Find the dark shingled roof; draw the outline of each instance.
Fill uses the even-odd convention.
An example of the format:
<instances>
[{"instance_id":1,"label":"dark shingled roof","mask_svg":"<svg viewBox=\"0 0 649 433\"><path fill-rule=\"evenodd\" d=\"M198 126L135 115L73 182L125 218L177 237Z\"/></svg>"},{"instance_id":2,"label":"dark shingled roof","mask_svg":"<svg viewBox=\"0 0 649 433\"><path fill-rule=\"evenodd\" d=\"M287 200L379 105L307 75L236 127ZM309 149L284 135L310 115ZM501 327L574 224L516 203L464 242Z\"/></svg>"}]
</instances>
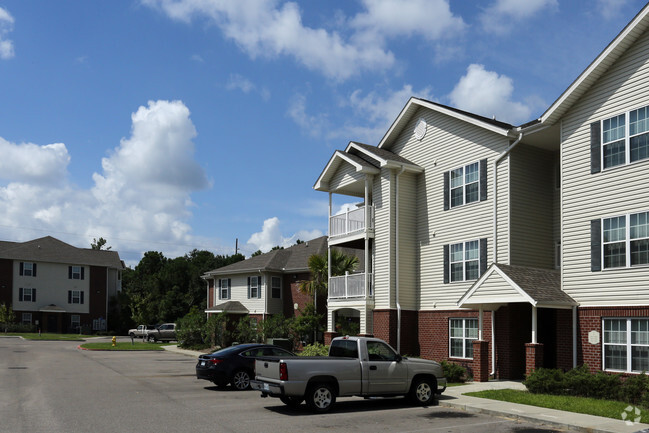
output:
<instances>
[{"instance_id":1,"label":"dark shingled roof","mask_svg":"<svg viewBox=\"0 0 649 433\"><path fill-rule=\"evenodd\" d=\"M499 264L494 264L532 298L539 303L552 303L576 305L575 301L561 289L560 275L560 271L556 270L545 269Z\"/></svg>"},{"instance_id":2,"label":"dark shingled roof","mask_svg":"<svg viewBox=\"0 0 649 433\"><path fill-rule=\"evenodd\" d=\"M0 259L20 260L27 261L70 264L79 265L97 266L118 269L123 269L123 264L116 251L84 249L75 247L50 236L20 243L16 242L0 242Z\"/></svg>"},{"instance_id":3,"label":"dark shingled roof","mask_svg":"<svg viewBox=\"0 0 649 433\"><path fill-rule=\"evenodd\" d=\"M231 312L240 313L249 311L241 302L237 301L228 301L207 309L213 311Z\"/></svg>"},{"instance_id":4,"label":"dark shingled roof","mask_svg":"<svg viewBox=\"0 0 649 433\"><path fill-rule=\"evenodd\" d=\"M356 142L352 142L356 145L379 157L379 158L400 163L405 164L416 166L417 165L404 158L388 150L369 145L362 143Z\"/></svg>"}]
</instances>

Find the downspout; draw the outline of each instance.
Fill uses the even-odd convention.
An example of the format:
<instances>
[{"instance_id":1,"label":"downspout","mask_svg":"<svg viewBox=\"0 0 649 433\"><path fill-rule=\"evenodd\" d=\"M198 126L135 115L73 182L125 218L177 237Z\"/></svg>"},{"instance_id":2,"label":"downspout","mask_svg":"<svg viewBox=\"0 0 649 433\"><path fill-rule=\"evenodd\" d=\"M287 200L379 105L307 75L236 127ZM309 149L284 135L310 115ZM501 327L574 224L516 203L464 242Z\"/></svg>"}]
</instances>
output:
<instances>
[{"instance_id":1,"label":"downspout","mask_svg":"<svg viewBox=\"0 0 649 433\"><path fill-rule=\"evenodd\" d=\"M498 194L497 171L498 165L521 141L524 133L520 132L518 138L503 152L495 159L493 166L493 188L494 192L493 211L493 262L498 264L498 229L497 231L498 223L497 212ZM491 323L492 329L491 337L492 336L491 346L492 350L492 366L490 375L494 377L496 369L495 335L495 311L492 311Z\"/></svg>"},{"instance_id":2,"label":"downspout","mask_svg":"<svg viewBox=\"0 0 649 433\"><path fill-rule=\"evenodd\" d=\"M395 235L395 277L396 281L395 288L395 293L397 312L397 352L401 353L400 349L401 335L401 309L399 295L399 177L405 170L405 166L402 166L400 171L396 174L395 183L396 196L395 201Z\"/></svg>"}]
</instances>

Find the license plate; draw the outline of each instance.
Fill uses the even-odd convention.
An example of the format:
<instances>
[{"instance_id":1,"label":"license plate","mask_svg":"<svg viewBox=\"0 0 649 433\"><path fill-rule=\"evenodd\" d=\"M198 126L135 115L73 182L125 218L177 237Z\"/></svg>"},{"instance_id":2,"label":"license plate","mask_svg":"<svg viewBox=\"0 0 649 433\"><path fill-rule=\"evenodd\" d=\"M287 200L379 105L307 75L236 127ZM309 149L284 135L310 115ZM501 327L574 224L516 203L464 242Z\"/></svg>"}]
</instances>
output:
<instances>
[{"instance_id":1,"label":"license plate","mask_svg":"<svg viewBox=\"0 0 649 433\"><path fill-rule=\"evenodd\" d=\"M263 385L263 389L266 391L270 390L269 389L269 384L265 383Z\"/></svg>"},{"instance_id":2,"label":"license plate","mask_svg":"<svg viewBox=\"0 0 649 433\"><path fill-rule=\"evenodd\" d=\"M201 361L201 366L205 366L206 364L206 362L205 361Z\"/></svg>"}]
</instances>

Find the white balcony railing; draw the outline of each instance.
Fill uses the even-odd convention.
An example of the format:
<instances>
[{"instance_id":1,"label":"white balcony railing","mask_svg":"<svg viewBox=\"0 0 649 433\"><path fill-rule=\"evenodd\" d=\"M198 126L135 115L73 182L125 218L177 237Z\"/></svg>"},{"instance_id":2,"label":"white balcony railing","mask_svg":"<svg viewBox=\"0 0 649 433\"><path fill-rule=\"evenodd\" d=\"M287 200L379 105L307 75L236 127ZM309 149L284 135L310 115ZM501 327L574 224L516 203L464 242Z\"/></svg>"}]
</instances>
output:
<instances>
[{"instance_id":1,"label":"white balcony railing","mask_svg":"<svg viewBox=\"0 0 649 433\"><path fill-rule=\"evenodd\" d=\"M330 217L329 235L332 237L337 236L342 236L357 232L363 231L366 227L365 220L365 206L363 206L352 210L348 210L344 213L336 215ZM374 212L374 207L369 205L370 219L370 228L373 228Z\"/></svg>"},{"instance_id":2,"label":"white balcony railing","mask_svg":"<svg viewBox=\"0 0 649 433\"><path fill-rule=\"evenodd\" d=\"M329 280L328 291L328 298L333 299L368 298L372 297L372 289L371 284L372 278L372 274L367 274L368 280L367 286L365 279L366 274L361 273L359 274L348 274L344 276L331 277Z\"/></svg>"}]
</instances>

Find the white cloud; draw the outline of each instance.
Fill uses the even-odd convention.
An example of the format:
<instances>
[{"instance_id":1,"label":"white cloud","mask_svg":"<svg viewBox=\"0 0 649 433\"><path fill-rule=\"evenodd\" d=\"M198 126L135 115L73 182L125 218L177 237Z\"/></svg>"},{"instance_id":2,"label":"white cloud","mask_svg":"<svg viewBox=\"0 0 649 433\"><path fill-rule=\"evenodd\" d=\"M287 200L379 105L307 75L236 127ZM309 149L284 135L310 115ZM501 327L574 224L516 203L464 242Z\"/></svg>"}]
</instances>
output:
<instances>
[{"instance_id":1,"label":"white cloud","mask_svg":"<svg viewBox=\"0 0 649 433\"><path fill-rule=\"evenodd\" d=\"M364 43L375 43L387 38L420 36L430 41L441 39L446 39L461 35L467 26L461 18L452 14L448 0L362 0L368 12L359 13L352 20L352 25L359 31L353 38Z\"/></svg>"},{"instance_id":2,"label":"white cloud","mask_svg":"<svg viewBox=\"0 0 649 433\"><path fill-rule=\"evenodd\" d=\"M41 146L30 143L15 144L11 143L0 137L0 173L0 179L38 184L51 183L58 183L64 180L67 172L67 166L70 160L66 146L62 143L57 143Z\"/></svg>"},{"instance_id":3,"label":"white cloud","mask_svg":"<svg viewBox=\"0 0 649 433\"><path fill-rule=\"evenodd\" d=\"M254 90L256 86L248 79L238 74L231 74L227 85L227 89L232 90L240 90L244 93L249 93Z\"/></svg>"},{"instance_id":4,"label":"white cloud","mask_svg":"<svg viewBox=\"0 0 649 433\"><path fill-rule=\"evenodd\" d=\"M513 85L511 78L485 69L483 65L473 64L467 68L467 74L461 77L449 96L452 105L460 109L488 117L495 117L499 120L506 122L515 123L530 120L531 108L523 103L512 101Z\"/></svg>"},{"instance_id":5,"label":"white cloud","mask_svg":"<svg viewBox=\"0 0 649 433\"><path fill-rule=\"evenodd\" d=\"M628 0L597 0L595 5L598 12L603 18L609 20L620 16L621 12L626 4L628 4Z\"/></svg>"},{"instance_id":6,"label":"white cloud","mask_svg":"<svg viewBox=\"0 0 649 433\"><path fill-rule=\"evenodd\" d=\"M516 27L516 23L529 18L547 8L558 8L558 0L497 0L485 9L479 17L481 23L484 30L490 33L504 34L509 32Z\"/></svg>"},{"instance_id":7,"label":"white cloud","mask_svg":"<svg viewBox=\"0 0 649 433\"><path fill-rule=\"evenodd\" d=\"M102 160L102 173L93 174L94 186L88 190L81 189L66 182L69 155L64 144L38 146L33 144L16 145L0 139L0 173L9 183L0 189L0 225L18 228L38 228L39 232L21 231L21 241L50 234L63 239L73 236L72 244L79 245L79 236L89 240L102 236L123 256L138 260L141 252L162 243L164 252L175 257L185 253L194 240L188 221L190 217L191 193L209 185L204 171L193 158L194 150L192 140L196 133L187 108L181 101L154 101L132 113L132 136L123 139L110 155ZM28 153L32 161L25 159Z\"/></svg>"},{"instance_id":8,"label":"white cloud","mask_svg":"<svg viewBox=\"0 0 649 433\"><path fill-rule=\"evenodd\" d=\"M260 250L263 252L269 252L273 247L278 246L286 248L292 246L299 239L305 241L319 237L324 234L318 230L301 230L288 237L283 236L280 229L280 221L276 216L265 220L261 231L253 234L247 242L247 246L244 249L250 254L255 251Z\"/></svg>"},{"instance_id":9,"label":"white cloud","mask_svg":"<svg viewBox=\"0 0 649 433\"><path fill-rule=\"evenodd\" d=\"M13 30L14 19L11 15L7 10L0 7L0 59L9 59L14 57L14 48L13 41L6 39L6 35Z\"/></svg>"}]
</instances>

